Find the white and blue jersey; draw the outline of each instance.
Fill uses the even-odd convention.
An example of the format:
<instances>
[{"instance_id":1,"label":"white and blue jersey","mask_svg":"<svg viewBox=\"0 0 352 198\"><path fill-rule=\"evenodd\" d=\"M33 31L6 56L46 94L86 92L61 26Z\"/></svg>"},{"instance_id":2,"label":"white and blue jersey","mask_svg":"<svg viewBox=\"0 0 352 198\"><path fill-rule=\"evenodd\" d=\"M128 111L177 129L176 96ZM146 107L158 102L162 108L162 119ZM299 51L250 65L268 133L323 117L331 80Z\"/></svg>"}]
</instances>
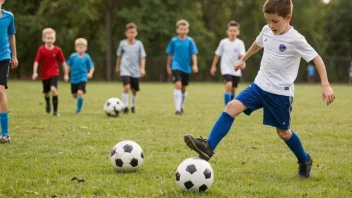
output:
<instances>
[{"instance_id":1,"label":"white and blue jersey","mask_svg":"<svg viewBox=\"0 0 352 198\"><path fill-rule=\"evenodd\" d=\"M93 62L90 56L86 53L81 57L76 53L73 53L67 61L66 63L71 69L70 80L71 84L78 84L81 82L87 82L88 80L87 75L89 71L89 69L93 68L94 66Z\"/></svg>"},{"instance_id":2,"label":"white and blue jersey","mask_svg":"<svg viewBox=\"0 0 352 198\"><path fill-rule=\"evenodd\" d=\"M10 12L6 11L2 9L1 12L2 12L2 16L0 18L0 61L5 60L10 60L11 58L11 53L10 44L8 38L9 35L12 35L16 33L14 21L14 15Z\"/></svg>"},{"instance_id":3,"label":"white and blue jersey","mask_svg":"<svg viewBox=\"0 0 352 198\"><path fill-rule=\"evenodd\" d=\"M166 54L171 55L173 56L171 64L171 70L178 70L183 72L189 74L192 72L191 65L191 61L192 55L198 54L198 50L194 41L191 37L187 36L186 37L186 38L182 40L177 36L173 38L172 38L168 45L166 52Z\"/></svg>"},{"instance_id":4,"label":"white and blue jersey","mask_svg":"<svg viewBox=\"0 0 352 198\"><path fill-rule=\"evenodd\" d=\"M294 91L294 86L293 84L297 76L301 56L308 62L312 61L318 54L307 42L305 38L295 30L292 28L284 34L280 35L274 35L270 28L266 25L258 36L255 41L257 45L264 48L264 52L261 63L260 69L253 83L247 88L246 88L235 98L248 108L243 112L249 116L254 111L263 107L264 114L263 123L283 130L286 130L290 128L290 114L292 109L291 105L293 101Z\"/></svg>"}]
</instances>

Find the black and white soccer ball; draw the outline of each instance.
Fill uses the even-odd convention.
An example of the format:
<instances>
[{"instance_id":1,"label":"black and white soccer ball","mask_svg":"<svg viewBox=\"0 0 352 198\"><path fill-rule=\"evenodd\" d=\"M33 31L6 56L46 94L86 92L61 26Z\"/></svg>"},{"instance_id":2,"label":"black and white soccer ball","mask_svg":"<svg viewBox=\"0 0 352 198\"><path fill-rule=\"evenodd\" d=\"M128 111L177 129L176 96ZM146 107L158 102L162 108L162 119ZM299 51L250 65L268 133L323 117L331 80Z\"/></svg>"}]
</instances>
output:
<instances>
[{"instance_id":1,"label":"black and white soccer ball","mask_svg":"<svg viewBox=\"0 0 352 198\"><path fill-rule=\"evenodd\" d=\"M198 158L189 158L185 160L178 166L176 173L176 181L177 185L181 188L182 191L191 192L203 192L207 190L211 187L214 180L214 173L212 169L212 168L208 162L202 159Z\"/></svg>"},{"instance_id":2,"label":"black and white soccer ball","mask_svg":"<svg viewBox=\"0 0 352 198\"><path fill-rule=\"evenodd\" d=\"M108 116L116 117L120 115L124 108L124 104L123 103L120 99L116 98L109 98L104 104L103 109Z\"/></svg>"},{"instance_id":3,"label":"black and white soccer ball","mask_svg":"<svg viewBox=\"0 0 352 198\"><path fill-rule=\"evenodd\" d=\"M135 142L130 140L126 140L118 143L114 146L111 152L111 162L114 168L118 171L127 172L131 172L136 170L140 167L141 167L144 161L144 154L142 148Z\"/></svg>"}]
</instances>

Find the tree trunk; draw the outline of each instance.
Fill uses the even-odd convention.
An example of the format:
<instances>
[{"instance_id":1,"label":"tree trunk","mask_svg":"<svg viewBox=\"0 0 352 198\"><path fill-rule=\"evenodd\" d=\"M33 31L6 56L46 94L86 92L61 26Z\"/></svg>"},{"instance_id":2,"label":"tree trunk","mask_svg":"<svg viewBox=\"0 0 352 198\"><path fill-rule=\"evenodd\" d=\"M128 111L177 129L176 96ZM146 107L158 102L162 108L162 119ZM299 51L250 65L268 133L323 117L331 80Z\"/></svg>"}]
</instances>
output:
<instances>
[{"instance_id":1,"label":"tree trunk","mask_svg":"<svg viewBox=\"0 0 352 198\"><path fill-rule=\"evenodd\" d=\"M112 13L113 11L112 0L108 0L106 10L106 32L107 40L106 38L107 43L106 44L107 48L106 53L106 76L105 80L107 81L111 81L112 77L111 73L112 71L112 31Z\"/></svg>"}]
</instances>

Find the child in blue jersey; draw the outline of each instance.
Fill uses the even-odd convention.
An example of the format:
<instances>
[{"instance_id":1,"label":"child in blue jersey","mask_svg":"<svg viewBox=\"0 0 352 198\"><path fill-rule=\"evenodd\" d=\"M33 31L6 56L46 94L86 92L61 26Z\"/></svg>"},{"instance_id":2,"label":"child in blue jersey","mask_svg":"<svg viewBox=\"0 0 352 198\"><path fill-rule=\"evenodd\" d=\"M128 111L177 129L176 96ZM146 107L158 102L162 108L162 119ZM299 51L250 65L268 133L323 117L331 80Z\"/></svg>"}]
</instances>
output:
<instances>
[{"instance_id":1,"label":"child in blue jersey","mask_svg":"<svg viewBox=\"0 0 352 198\"><path fill-rule=\"evenodd\" d=\"M91 58L86 52L88 43L86 39L82 38L78 38L75 42L75 48L76 52L72 54L66 63L70 70L71 93L74 98L77 98L77 101L76 114L80 114L84 101L83 96L86 91L86 84L88 80L92 78L94 71L94 66L93 62Z\"/></svg>"},{"instance_id":2,"label":"child in blue jersey","mask_svg":"<svg viewBox=\"0 0 352 198\"><path fill-rule=\"evenodd\" d=\"M185 20L181 20L177 21L176 26L176 31L179 36L172 38L168 45L166 52L168 54L167 61L167 71L169 75L172 75L172 79L175 84L174 91L174 98L176 113L176 115L180 115L183 113L185 100L187 95L186 87L189 83L189 75L192 71L196 74L198 72L197 59L198 50L194 41L191 37L187 36L189 29L189 23ZM193 66L190 65L192 58Z\"/></svg>"},{"instance_id":3,"label":"child in blue jersey","mask_svg":"<svg viewBox=\"0 0 352 198\"><path fill-rule=\"evenodd\" d=\"M308 64L307 71L307 77L308 83L312 84L313 82L314 84L314 75L315 71L314 66L311 62Z\"/></svg>"},{"instance_id":4,"label":"child in blue jersey","mask_svg":"<svg viewBox=\"0 0 352 198\"><path fill-rule=\"evenodd\" d=\"M324 63L322 59L313 48L309 45L304 37L290 25L292 14L292 0L267 0L264 4L263 9L264 15L268 24L264 27L250 48L234 66L235 70L241 69L245 67L245 61L254 54L263 48L264 50L260 68L254 82L247 88L237 95L235 99L228 103L224 111L216 122L210 134L206 140L201 137L197 138L190 135L185 135L184 139L188 147L197 152L201 158L208 160L213 156L215 148L219 143L228 133L236 117L243 112L249 116L253 111L263 108L263 124L275 127L278 135L290 149L296 157L299 165L298 170L298 175L301 179L310 177L313 160L305 151L299 138L296 134L290 127L290 116L294 93L294 82L297 76L301 57L308 62L313 61L321 78L322 90L322 97L328 106L334 101L335 97L334 93L329 83Z\"/></svg>"},{"instance_id":5,"label":"child in blue jersey","mask_svg":"<svg viewBox=\"0 0 352 198\"><path fill-rule=\"evenodd\" d=\"M8 116L8 105L7 98L5 90L8 88L7 86L10 64L12 69L16 68L18 65L15 34L16 32L14 22L14 16L12 13L2 9L1 8L5 1L6 0L0 0L0 122L1 128L0 143L9 143L11 139L9 135L8 124L9 117Z\"/></svg>"}]
</instances>

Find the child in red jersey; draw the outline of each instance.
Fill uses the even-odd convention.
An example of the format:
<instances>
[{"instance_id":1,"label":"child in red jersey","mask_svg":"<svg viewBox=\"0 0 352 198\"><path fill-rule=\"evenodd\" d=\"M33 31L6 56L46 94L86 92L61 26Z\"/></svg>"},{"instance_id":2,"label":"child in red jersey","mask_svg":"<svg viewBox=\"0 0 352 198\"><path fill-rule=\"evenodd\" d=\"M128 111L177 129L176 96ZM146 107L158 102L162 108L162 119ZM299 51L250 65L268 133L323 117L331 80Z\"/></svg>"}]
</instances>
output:
<instances>
[{"instance_id":1,"label":"child in red jersey","mask_svg":"<svg viewBox=\"0 0 352 198\"><path fill-rule=\"evenodd\" d=\"M39 47L36 55L35 60L33 67L33 74L32 79L35 80L38 76L37 72L39 63L41 64L41 77L43 85L43 92L45 96L46 106L46 112L50 113L51 109L50 102L50 91L52 95L52 100L54 112L52 113L59 118L60 114L58 112L58 96L57 85L59 76L59 72L58 61L62 64L63 69L65 73L64 78L65 81L68 81L68 72L65 66L65 59L62 50L58 47L54 45L56 38L56 32L51 28L45 28L42 33L42 39L45 45Z\"/></svg>"}]
</instances>

